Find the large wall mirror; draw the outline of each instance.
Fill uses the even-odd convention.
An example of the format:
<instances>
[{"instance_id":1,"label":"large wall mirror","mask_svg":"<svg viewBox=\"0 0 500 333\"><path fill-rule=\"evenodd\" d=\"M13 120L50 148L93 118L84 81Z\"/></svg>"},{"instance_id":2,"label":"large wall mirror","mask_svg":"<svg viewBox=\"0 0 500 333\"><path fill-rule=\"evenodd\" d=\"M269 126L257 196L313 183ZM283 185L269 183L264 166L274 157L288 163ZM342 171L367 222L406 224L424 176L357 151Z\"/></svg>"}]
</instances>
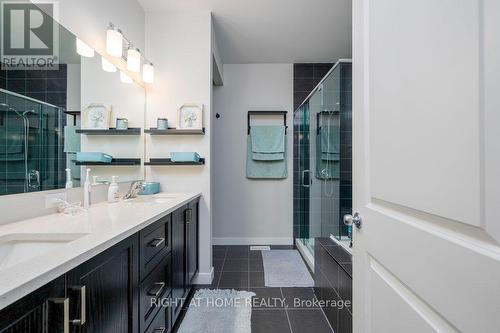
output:
<instances>
[{"instance_id":1,"label":"large wall mirror","mask_svg":"<svg viewBox=\"0 0 500 333\"><path fill-rule=\"evenodd\" d=\"M83 181L88 167L92 170L93 181L108 182L114 174L122 181L140 180L144 178L143 156L144 146L145 88L134 82L125 83L120 80L120 70L114 72L104 71L102 57L98 53L85 57L77 53L77 37L56 22L52 21L58 41L57 66L22 67L14 65L11 59L2 55L0 75L0 195L50 190L64 188L66 183L66 169L70 170L73 187L78 187ZM129 130L116 130L117 120L122 125L127 125ZM10 34L12 43L16 46L15 34L7 31L3 35ZM41 12L44 20L53 20Z\"/></svg>"}]
</instances>

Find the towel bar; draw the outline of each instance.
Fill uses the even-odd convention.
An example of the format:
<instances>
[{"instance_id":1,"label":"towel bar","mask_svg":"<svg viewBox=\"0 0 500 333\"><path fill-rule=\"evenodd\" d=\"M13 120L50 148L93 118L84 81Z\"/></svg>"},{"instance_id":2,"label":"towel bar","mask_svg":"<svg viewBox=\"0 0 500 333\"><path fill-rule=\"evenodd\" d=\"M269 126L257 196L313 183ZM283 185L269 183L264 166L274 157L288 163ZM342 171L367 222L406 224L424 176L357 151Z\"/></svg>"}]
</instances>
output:
<instances>
[{"instance_id":1,"label":"towel bar","mask_svg":"<svg viewBox=\"0 0 500 333\"><path fill-rule=\"evenodd\" d=\"M285 132L285 136L287 133L287 127L288 129L286 117L288 111L248 111L247 116L247 135L250 135L250 127L251 129L250 122L250 117L253 115L283 115L284 120Z\"/></svg>"},{"instance_id":2,"label":"towel bar","mask_svg":"<svg viewBox=\"0 0 500 333\"><path fill-rule=\"evenodd\" d=\"M326 110L316 113L317 131L316 129L317 134L319 134L321 130L321 128L320 117L323 115L327 116L328 115L340 115L340 111L334 110Z\"/></svg>"}]
</instances>

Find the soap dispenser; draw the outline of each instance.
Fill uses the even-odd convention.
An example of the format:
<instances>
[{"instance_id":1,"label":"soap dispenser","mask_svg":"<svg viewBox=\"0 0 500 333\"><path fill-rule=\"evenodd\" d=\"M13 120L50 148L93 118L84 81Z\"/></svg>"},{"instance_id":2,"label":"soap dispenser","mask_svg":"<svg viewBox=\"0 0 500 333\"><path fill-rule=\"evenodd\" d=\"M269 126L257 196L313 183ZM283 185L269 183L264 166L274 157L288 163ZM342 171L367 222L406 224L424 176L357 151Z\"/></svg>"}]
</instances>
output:
<instances>
[{"instance_id":1,"label":"soap dispenser","mask_svg":"<svg viewBox=\"0 0 500 333\"><path fill-rule=\"evenodd\" d=\"M119 196L119 189L117 181L118 177L119 176L112 176L111 178L112 180L110 185L108 189L108 202L112 203L114 202L118 202Z\"/></svg>"},{"instance_id":2,"label":"soap dispenser","mask_svg":"<svg viewBox=\"0 0 500 333\"><path fill-rule=\"evenodd\" d=\"M86 178L84 184L84 208L89 208L89 207L91 203L91 190L90 173L91 169L86 169Z\"/></svg>"},{"instance_id":3,"label":"soap dispenser","mask_svg":"<svg viewBox=\"0 0 500 333\"><path fill-rule=\"evenodd\" d=\"M71 176L71 171L68 167L66 170L65 168L66 174L66 179L65 188L68 189L73 188L73 184Z\"/></svg>"}]
</instances>

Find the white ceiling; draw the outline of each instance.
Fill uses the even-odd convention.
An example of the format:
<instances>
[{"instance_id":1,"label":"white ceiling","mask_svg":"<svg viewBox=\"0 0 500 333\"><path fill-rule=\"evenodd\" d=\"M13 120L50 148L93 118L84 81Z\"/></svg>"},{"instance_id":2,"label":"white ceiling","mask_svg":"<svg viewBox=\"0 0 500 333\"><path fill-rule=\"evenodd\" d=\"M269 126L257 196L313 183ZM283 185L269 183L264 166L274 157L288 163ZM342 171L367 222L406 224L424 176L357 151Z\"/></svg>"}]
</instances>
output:
<instances>
[{"instance_id":1,"label":"white ceiling","mask_svg":"<svg viewBox=\"0 0 500 333\"><path fill-rule=\"evenodd\" d=\"M208 10L213 12L215 30L221 55L224 63L285 63L308 62L333 62L340 58L351 58L351 0L139 0L145 11L170 10Z\"/></svg>"}]
</instances>

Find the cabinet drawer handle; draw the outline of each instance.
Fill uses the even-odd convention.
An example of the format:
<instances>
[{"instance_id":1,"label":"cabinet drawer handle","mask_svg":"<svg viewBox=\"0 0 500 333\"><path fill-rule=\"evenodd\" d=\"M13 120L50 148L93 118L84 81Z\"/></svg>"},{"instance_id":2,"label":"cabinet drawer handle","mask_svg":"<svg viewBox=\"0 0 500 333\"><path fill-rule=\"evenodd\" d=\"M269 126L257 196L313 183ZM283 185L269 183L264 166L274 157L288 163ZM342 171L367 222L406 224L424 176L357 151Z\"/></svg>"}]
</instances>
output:
<instances>
[{"instance_id":1,"label":"cabinet drawer handle","mask_svg":"<svg viewBox=\"0 0 500 333\"><path fill-rule=\"evenodd\" d=\"M192 220L192 210L193 209L190 208L186 209L185 214L185 221L188 225Z\"/></svg>"},{"instance_id":2,"label":"cabinet drawer handle","mask_svg":"<svg viewBox=\"0 0 500 333\"><path fill-rule=\"evenodd\" d=\"M86 286L84 285L82 286L77 286L72 288L72 290L77 291L81 292L80 293L81 310L80 319L77 319L71 320L71 323L76 326L83 326L86 322Z\"/></svg>"},{"instance_id":3,"label":"cabinet drawer handle","mask_svg":"<svg viewBox=\"0 0 500 333\"><path fill-rule=\"evenodd\" d=\"M63 306L63 331L64 333L68 333L70 332L69 327L70 322L69 315L69 298L57 298L51 300L56 304L62 304Z\"/></svg>"},{"instance_id":4,"label":"cabinet drawer handle","mask_svg":"<svg viewBox=\"0 0 500 333\"><path fill-rule=\"evenodd\" d=\"M148 243L149 248L150 247L154 247L154 248L158 247L165 242L165 238L158 238L154 239Z\"/></svg>"},{"instance_id":5,"label":"cabinet drawer handle","mask_svg":"<svg viewBox=\"0 0 500 333\"><path fill-rule=\"evenodd\" d=\"M163 282L155 282L154 285L147 293L148 296L152 296L156 298L160 296L165 286L165 283Z\"/></svg>"},{"instance_id":6,"label":"cabinet drawer handle","mask_svg":"<svg viewBox=\"0 0 500 333\"><path fill-rule=\"evenodd\" d=\"M160 327L153 330L155 331L152 332L157 333L164 333L166 332L166 328L164 327Z\"/></svg>"},{"instance_id":7,"label":"cabinet drawer handle","mask_svg":"<svg viewBox=\"0 0 500 333\"><path fill-rule=\"evenodd\" d=\"M155 328L153 331L153 333L165 333L167 329L164 327L157 327L159 328Z\"/></svg>"}]
</instances>

